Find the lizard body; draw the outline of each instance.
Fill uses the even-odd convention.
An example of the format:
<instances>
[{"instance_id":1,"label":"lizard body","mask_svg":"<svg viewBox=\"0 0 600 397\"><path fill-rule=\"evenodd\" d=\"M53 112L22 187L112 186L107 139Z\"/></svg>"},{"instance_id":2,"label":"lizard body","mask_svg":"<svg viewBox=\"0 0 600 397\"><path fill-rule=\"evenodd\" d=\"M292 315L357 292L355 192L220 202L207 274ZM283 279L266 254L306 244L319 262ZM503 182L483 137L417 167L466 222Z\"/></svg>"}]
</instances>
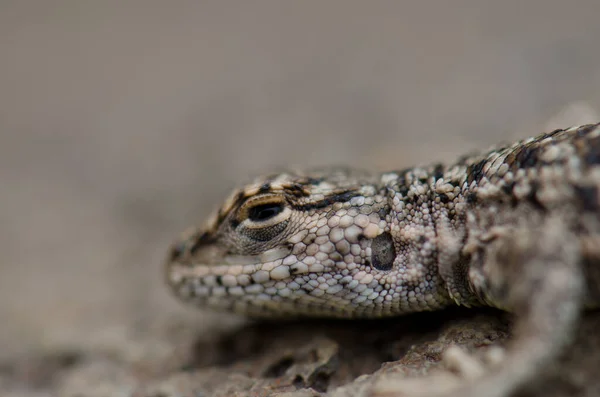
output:
<instances>
[{"instance_id":1,"label":"lizard body","mask_svg":"<svg viewBox=\"0 0 600 397\"><path fill-rule=\"evenodd\" d=\"M600 124L555 131L462 158L449 165L435 164L379 174L344 168L283 173L262 178L232 194L204 227L188 230L172 247L166 268L168 283L179 298L207 307L256 316L301 316L362 318L390 316L417 311L441 309L449 305L490 306L516 313L518 320L515 327L515 338L502 370L487 378L487 382L507 381L507 389L496 388L497 395L512 390L531 376L535 367L556 355L567 342L582 307L600 307ZM473 391L490 385L480 381Z\"/></svg>"},{"instance_id":2,"label":"lizard body","mask_svg":"<svg viewBox=\"0 0 600 397\"><path fill-rule=\"evenodd\" d=\"M179 296L206 306L260 316L279 315L297 315L343 317L379 317L423 310L435 310L454 303L468 306L481 304L507 308L500 300L486 293L484 284L485 260L495 252L498 240L518 228L540 229L549 216L559 217L583 240L600 233L599 211L600 163L600 128L595 124L565 131L561 130L463 158L451 165L437 164L378 174L348 169L316 170L308 174L287 173L266 177L233 193L204 228L188 231L173 247L167 269L169 282ZM600 299L596 290L592 300Z\"/></svg>"}]
</instances>

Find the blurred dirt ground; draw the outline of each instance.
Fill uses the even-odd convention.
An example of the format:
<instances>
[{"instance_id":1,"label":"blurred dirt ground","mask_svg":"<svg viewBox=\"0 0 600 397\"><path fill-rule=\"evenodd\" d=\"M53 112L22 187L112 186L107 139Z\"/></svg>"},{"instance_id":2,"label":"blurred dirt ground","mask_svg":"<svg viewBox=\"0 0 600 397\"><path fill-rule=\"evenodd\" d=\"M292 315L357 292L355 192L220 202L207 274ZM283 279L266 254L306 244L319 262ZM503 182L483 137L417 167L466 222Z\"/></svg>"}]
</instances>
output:
<instances>
[{"instance_id":1,"label":"blurred dirt ground","mask_svg":"<svg viewBox=\"0 0 600 397\"><path fill-rule=\"evenodd\" d=\"M372 168L396 168L437 159L448 160L465 151L593 118L600 105L600 1L396 1L202 1L39 1L2 0L0 6L0 394L4 396L46 396L211 395L279 392L361 394L360 380L338 390L362 373L385 372L389 361L405 360L391 372L422 373L423 362L435 362L444 338L473 346L482 341L501 341L506 336L508 319L495 312L415 315L393 321L358 324L353 332L347 324L246 325L243 319L184 308L162 286L161 265L169 243L182 229L203 219L234 184L273 166L347 163ZM572 377L552 393L592 393L591 377L574 367ZM584 359L570 359L598 367L600 343L580 338ZM591 314L586 326L592 331L599 318Z\"/></svg>"}]
</instances>

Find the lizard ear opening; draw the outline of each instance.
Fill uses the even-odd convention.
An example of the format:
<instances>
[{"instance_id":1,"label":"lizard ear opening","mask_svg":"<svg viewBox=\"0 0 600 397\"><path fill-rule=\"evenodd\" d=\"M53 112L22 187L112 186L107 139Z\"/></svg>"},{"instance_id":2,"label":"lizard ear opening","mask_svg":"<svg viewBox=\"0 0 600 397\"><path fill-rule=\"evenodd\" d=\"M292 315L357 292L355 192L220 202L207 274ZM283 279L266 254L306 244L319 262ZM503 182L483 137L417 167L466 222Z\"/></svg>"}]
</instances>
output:
<instances>
[{"instance_id":1,"label":"lizard ear opening","mask_svg":"<svg viewBox=\"0 0 600 397\"><path fill-rule=\"evenodd\" d=\"M372 264L375 269L383 271L388 271L392 269L396 255L393 239L390 233L386 232L379 235L372 240L371 247L372 252L371 259Z\"/></svg>"}]
</instances>

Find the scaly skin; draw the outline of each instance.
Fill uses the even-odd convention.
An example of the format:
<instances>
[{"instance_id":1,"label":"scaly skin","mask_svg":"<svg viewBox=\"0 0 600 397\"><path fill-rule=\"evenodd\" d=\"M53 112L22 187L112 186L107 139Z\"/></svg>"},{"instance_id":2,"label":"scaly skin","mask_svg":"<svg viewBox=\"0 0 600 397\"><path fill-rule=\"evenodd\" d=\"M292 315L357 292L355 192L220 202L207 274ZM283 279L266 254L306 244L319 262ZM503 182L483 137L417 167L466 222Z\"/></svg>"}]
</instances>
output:
<instances>
[{"instance_id":1,"label":"scaly skin","mask_svg":"<svg viewBox=\"0 0 600 397\"><path fill-rule=\"evenodd\" d=\"M285 173L265 177L232 194L204 228L187 231L173 246L166 268L168 283L179 298L205 307L258 316L381 317L442 308L451 305L487 305L514 312L520 320L516 325L516 337L503 368L471 388L479 393L491 386L498 395L506 394L533 375L535 368L557 354L568 339L581 307L600 305L600 126L596 124L556 131L462 158L452 165L437 164L378 174L348 169L335 169Z\"/></svg>"},{"instance_id":2,"label":"scaly skin","mask_svg":"<svg viewBox=\"0 0 600 397\"><path fill-rule=\"evenodd\" d=\"M524 222L533 227L544 219L548 211L572 213L570 222L582 225L585 207L597 215L599 174L595 163L600 162L600 141L598 128L588 126L544 135L503 148L494 149L484 154L464 158L449 166L437 165L385 173L380 175L345 169L325 170L269 176L233 193L203 229L188 231L173 247L167 270L169 283L179 297L203 306L259 316L296 315L339 317L379 317L418 311L439 309L451 304L505 306L486 295L474 274L469 280L468 273L481 268L495 234ZM263 211L280 212L272 218L253 221L248 214L256 207Z\"/></svg>"}]
</instances>

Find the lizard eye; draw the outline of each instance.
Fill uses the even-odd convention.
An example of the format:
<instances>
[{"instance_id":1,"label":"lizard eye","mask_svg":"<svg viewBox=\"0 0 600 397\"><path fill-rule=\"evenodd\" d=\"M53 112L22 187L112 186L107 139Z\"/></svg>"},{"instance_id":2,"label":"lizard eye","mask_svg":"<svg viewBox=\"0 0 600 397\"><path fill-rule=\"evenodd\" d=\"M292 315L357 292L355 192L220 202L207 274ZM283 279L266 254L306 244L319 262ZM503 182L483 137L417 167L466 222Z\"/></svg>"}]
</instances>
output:
<instances>
[{"instance_id":1,"label":"lizard eye","mask_svg":"<svg viewBox=\"0 0 600 397\"><path fill-rule=\"evenodd\" d=\"M254 222L259 222L268 220L274 217L283 212L284 208L283 203L269 203L265 204L261 204L253 207L248 210L248 219Z\"/></svg>"},{"instance_id":2,"label":"lizard eye","mask_svg":"<svg viewBox=\"0 0 600 397\"><path fill-rule=\"evenodd\" d=\"M239 224L238 231L251 239L259 241L268 241L274 238L283 232L287 227L292 211L285 203L285 199L281 196L275 195L269 195L252 198L241 207L237 216Z\"/></svg>"}]
</instances>

